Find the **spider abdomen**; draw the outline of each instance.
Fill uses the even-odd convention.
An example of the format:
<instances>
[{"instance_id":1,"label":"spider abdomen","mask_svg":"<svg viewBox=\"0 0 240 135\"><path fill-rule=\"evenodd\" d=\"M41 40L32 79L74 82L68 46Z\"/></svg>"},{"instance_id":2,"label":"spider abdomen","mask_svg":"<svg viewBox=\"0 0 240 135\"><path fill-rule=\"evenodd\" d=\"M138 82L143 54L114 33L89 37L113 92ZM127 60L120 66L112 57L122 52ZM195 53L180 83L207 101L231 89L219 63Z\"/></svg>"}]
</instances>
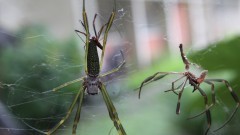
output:
<instances>
[{"instance_id":1,"label":"spider abdomen","mask_svg":"<svg viewBox=\"0 0 240 135\"><path fill-rule=\"evenodd\" d=\"M88 74L92 76L98 76L100 71L99 58L97 50L97 46L96 43L97 45L96 41L91 39L89 43L88 50L87 60L87 64Z\"/></svg>"}]
</instances>

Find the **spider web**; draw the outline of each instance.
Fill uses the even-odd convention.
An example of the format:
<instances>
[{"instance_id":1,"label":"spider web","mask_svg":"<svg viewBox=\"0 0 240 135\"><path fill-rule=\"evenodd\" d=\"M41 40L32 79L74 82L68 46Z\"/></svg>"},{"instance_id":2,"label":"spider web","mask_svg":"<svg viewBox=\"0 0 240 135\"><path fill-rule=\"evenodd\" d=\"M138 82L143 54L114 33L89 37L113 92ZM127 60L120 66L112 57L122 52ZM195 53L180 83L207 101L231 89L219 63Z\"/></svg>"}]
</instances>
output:
<instances>
[{"instance_id":1,"label":"spider web","mask_svg":"<svg viewBox=\"0 0 240 135\"><path fill-rule=\"evenodd\" d=\"M83 70L84 66L83 57L84 59L84 43L77 42L75 38L68 41L59 42L50 35L46 34L47 32L37 26L26 26L23 30L16 34L6 33L1 31L3 35L7 35L16 39L15 43L10 43L10 47L6 47L3 53L1 53L1 69L4 73L1 73L1 90L3 94L3 102L6 106L1 108L1 110L9 110L1 113L1 117L2 121L10 121L13 123L1 126L1 134L6 132L6 134L41 134L33 129L35 128L42 131L45 131L51 128L65 116L68 108L81 84L77 83L63 89L58 92L44 93L44 91L47 91L61 84L83 76L84 74ZM84 123L77 129L82 131L82 133L87 132L91 133L91 129L95 127L86 128L86 125L90 125L99 118L101 121L94 125L98 125L102 122L106 123L103 129L106 133L111 129L112 125L111 121L108 122L102 121L106 117L108 117L108 113L100 95L96 96L85 96L81 116L82 114L81 123ZM121 63L123 59L120 50L124 51L124 55L128 54L127 48L117 47L118 46L110 48L115 50L107 56L104 64L109 65L103 67L103 72L109 71L110 69L115 68ZM113 91L108 91L111 96L117 99L121 90L120 85L121 78L117 78L117 74L114 74L103 78L108 90L109 87ZM74 111L72 117L69 119L70 123L66 122L59 130L57 134L71 133L71 125L74 115ZM119 31L115 29L119 26L115 20L114 26L116 33L108 37L115 39L114 35L119 35ZM102 16L100 15L101 21L106 21L108 17ZM31 126L31 127L24 125L24 123ZM109 40L110 44L113 41ZM20 44L22 46L16 46ZM4 74L5 71L8 74Z\"/></svg>"},{"instance_id":2,"label":"spider web","mask_svg":"<svg viewBox=\"0 0 240 135\"><path fill-rule=\"evenodd\" d=\"M10 125L14 127L2 127L1 130L9 131L10 134L24 134L30 133L39 134L29 127L20 126L22 122L43 131L50 128L65 115L67 110L70 105L73 98L77 91L80 87L82 83L76 83L57 92L44 93L63 83L76 79L84 75L83 68L84 68L83 59L84 57L83 46L81 50L76 43L65 43L59 46L52 42L45 41L44 37L36 37L32 39L24 39L23 44L27 44L27 45L17 50L13 48L9 48L4 52L1 60L3 61L7 58L7 62L3 62L2 70L10 74L6 74L2 73L1 85L1 89L5 99L3 102L7 105L1 110L10 110L1 114L1 116L5 122L9 119L19 124L15 125ZM82 108L82 115L81 121L94 121L96 116L101 117L107 114L101 95L96 96L85 96L84 101L85 102ZM117 98L121 90L119 86L122 79L116 76L118 75L114 74L103 79L108 88L111 88L110 95ZM119 50L109 58L109 66L105 68L103 72L110 70L108 69L116 68L122 61L122 57ZM66 124L58 131L67 130L72 132L67 121ZM9 59L7 56L12 54L16 55ZM37 44L40 40L42 44ZM21 54L22 58L18 59ZM66 49L71 48L71 51ZM33 52L35 48L37 51ZM33 50L31 51L24 51L26 50ZM80 129L85 127L83 125ZM35 42L32 40L38 40ZM69 121L72 121L71 117ZM111 84L111 86L107 85Z\"/></svg>"},{"instance_id":3,"label":"spider web","mask_svg":"<svg viewBox=\"0 0 240 135\"><path fill-rule=\"evenodd\" d=\"M163 95L162 91L169 89L173 80L180 76L168 76L159 82L155 82L145 87L143 91L143 97L138 101L136 91L132 91L141 83L142 79L138 81L134 88L124 84L132 81L131 74L137 75L141 73L138 69L148 69L152 63L161 63L161 67L148 73L145 77L158 71L175 71L174 65L182 62L179 56L178 44L182 42L185 46L185 40L182 40L177 36L172 37L170 33L180 32L173 25L176 20L172 20L165 15L170 12L177 1L146 1L142 8L137 1L121 1L117 0L117 15L113 26L109 35L106 53L108 55L104 61L103 73L117 66L122 60L120 50L124 51L124 57L129 60L126 66L126 70L103 79L112 98L122 123L129 134L175 134L189 132L200 131L204 132L206 125L204 116L186 122L185 118L198 113L204 108L203 106L193 107L190 101L194 102L195 98L199 97L198 93L191 94L191 86L186 87L188 92L184 93L182 112L181 116L176 116L174 111L176 106L177 98L174 94L168 93ZM39 21L40 25L48 24L40 20L48 17L59 20L54 23L50 22L50 26L47 29L37 25L31 25L31 19L27 19L30 23L21 31L17 33L7 32L0 33L15 39L9 44L10 48L0 48L1 71L0 78L1 99L2 104L0 108L1 112L1 121L11 121L5 126L0 126L0 134L41 134L33 128L43 131L51 128L65 116L73 98L81 84L77 83L69 86L57 92L43 93L61 84L78 78L84 76L84 43L75 34L73 30L77 29L84 31L78 20L82 18L81 13L81 0L71 2L72 11L65 11L60 19L59 11L53 9L54 15L49 11L49 16L45 12L40 14L33 14L37 17L34 23ZM100 94L96 96L85 96L81 114L81 119L78 126L77 134L92 135L97 133L104 134L117 134L114 128L110 131L113 125L108 115L107 109ZM92 6L86 6L91 34L93 36L92 21L95 12L99 13L96 26L98 30L107 21L112 9L112 1L108 0L103 0L99 5L99 9L91 9L96 6L95 0L87 0L87 5L94 5ZM213 121L220 125L223 120L219 122L217 120L219 115L214 116L219 110L223 110L222 116L229 115L232 109L229 105L225 103L225 99L217 97L217 107L221 109L213 109ZM234 77L235 72L220 70L225 65L221 63L216 65L214 71L216 71L209 75L230 80ZM185 54L190 57L201 45L205 44L201 38L197 41L196 36L202 37L201 32L192 37L193 42L193 46L186 44ZM75 110L71 116L57 132L56 134L70 134L75 113ZM209 53L220 55L214 51L215 44L211 49L206 49L201 56L193 60L197 63L206 60ZM44 9L48 6L54 9L62 8L55 5L59 2L55 1L52 3L42 4L28 5L28 7L36 7L36 5ZM147 16L145 21L138 18L132 9L146 8L146 14L137 13L141 16ZM170 60L162 64L165 58L165 53L170 53L169 57L176 59L172 65L166 68L164 65L171 64ZM215 8L229 7L227 2L223 1L213 2ZM154 37L151 46L152 50L146 47L149 37ZM210 42L214 42L225 36L220 34L217 38L211 37ZM2 15L8 12L1 8L0 14L2 19L7 19ZM235 120L229 126L238 127L239 121ZM224 134L226 130L222 129L221 131L215 133L211 132L208 134ZM66 40L62 34L70 35L72 39ZM200 7L200 3L193 1L192 4L196 7ZM183 10L189 10L190 7L185 7L183 2L182 4ZM120 76L127 71L130 77ZM189 131L189 123L193 124L193 130ZM176 70L183 71L184 66L182 66ZM238 84L233 83L233 87L236 88ZM201 73L197 68L194 72ZM19 2L20 6L26 4ZM60 24L64 22L64 28ZM155 37L161 37L160 41ZM202 104L202 98L198 105ZM167 46L163 45L166 43L170 44ZM73 16L71 19L66 16ZM106 2L110 6L105 6ZM208 15L209 19L213 15ZM164 58L159 60L159 56ZM203 88L208 88L208 86L203 86ZM229 94L226 90L224 94ZM31 126L26 126L24 122ZM210 12L207 8L206 13ZM53 36L55 33L58 38ZM133 56L134 52L138 55ZM165 22L173 22L169 24ZM217 33L213 31L211 33Z\"/></svg>"}]
</instances>

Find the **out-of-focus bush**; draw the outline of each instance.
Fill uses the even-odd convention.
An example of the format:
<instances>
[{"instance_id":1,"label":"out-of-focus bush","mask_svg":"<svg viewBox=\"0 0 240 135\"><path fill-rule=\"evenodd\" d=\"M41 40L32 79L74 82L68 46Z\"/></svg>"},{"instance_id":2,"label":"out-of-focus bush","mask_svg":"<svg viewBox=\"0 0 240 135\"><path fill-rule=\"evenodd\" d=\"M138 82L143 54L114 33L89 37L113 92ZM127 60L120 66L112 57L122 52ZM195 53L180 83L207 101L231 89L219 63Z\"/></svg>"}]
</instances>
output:
<instances>
[{"instance_id":1,"label":"out-of-focus bush","mask_svg":"<svg viewBox=\"0 0 240 135\"><path fill-rule=\"evenodd\" d=\"M78 90L80 86L80 83L70 86L64 89L68 91L69 95L65 94L53 93L41 93L51 89L65 82L81 77L81 75L83 64L82 62L84 54L82 54L83 46L79 47L74 39L72 38L66 41L59 42L50 35L48 33L43 27L37 26L29 26L21 29L16 35L16 40L13 45L6 46L1 52L0 57L0 81L4 84L0 91L1 99L16 116L20 118L26 118L25 121L36 127L45 129L50 127L60 119L52 116L57 113L67 109L69 104L65 101L71 101L71 99L74 95L74 90ZM30 118L45 118L53 118L51 119L39 119L36 121ZM64 94L64 100L61 99Z\"/></svg>"},{"instance_id":2,"label":"out-of-focus bush","mask_svg":"<svg viewBox=\"0 0 240 135\"><path fill-rule=\"evenodd\" d=\"M230 84L238 96L240 97L240 64L237 59L240 58L240 38L236 36L235 38L227 39L221 41L210 45L206 48L202 50L198 51L194 51L190 52L187 56L190 61L199 65L204 69L209 70L207 78L218 79L224 79L228 80ZM191 120L187 120L188 117L192 116L201 112L205 109L204 104L204 100L200 93L196 91L192 94L192 87L186 87L181 102L182 106L181 110L181 114L175 122L176 126L182 128L182 133L187 134L204 134L207 127L206 116L204 113L200 116L196 118ZM223 124L230 116L232 112L235 108L236 103L224 83L215 83L216 101L216 105L211 109L212 121L212 126L209 134L213 133L213 130L217 128ZM142 81L147 77L159 71L161 72L170 71L184 71L184 67L179 53L175 58L166 56L161 60L154 64L151 68L145 69L136 73L131 75L131 81L129 81L129 86L133 89L139 87ZM177 79L173 74L172 77L154 82L143 88L142 93L152 92L151 85L157 86L159 92L159 97L163 98L163 94L167 97L174 93L163 93L164 90L170 89L171 85L171 82ZM238 131L238 127L240 122L238 118L240 113L236 113L236 116L234 116L232 121L222 129L215 133L217 134L236 134ZM209 105L212 101L211 96L211 86L202 84L201 87L207 94L209 99ZM177 104L177 97L176 95L174 99L167 98L171 104L174 100ZM152 103L155 104L159 104L160 106L167 103L160 102L158 103ZM176 106L170 106L174 112ZM175 114L171 112L165 116L173 115ZM185 48L185 52L188 50Z\"/></svg>"}]
</instances>

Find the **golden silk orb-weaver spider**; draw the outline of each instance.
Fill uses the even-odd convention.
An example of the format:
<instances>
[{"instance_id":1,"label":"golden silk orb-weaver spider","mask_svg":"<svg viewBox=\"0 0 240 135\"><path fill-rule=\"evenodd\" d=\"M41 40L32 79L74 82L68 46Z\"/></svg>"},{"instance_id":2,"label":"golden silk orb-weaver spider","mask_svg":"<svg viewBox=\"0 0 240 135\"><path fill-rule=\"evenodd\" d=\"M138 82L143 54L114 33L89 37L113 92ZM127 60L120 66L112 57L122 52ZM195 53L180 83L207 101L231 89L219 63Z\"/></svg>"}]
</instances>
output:
<instances>
[{"instance_id":1,"label":"golden silk orb-weaver spider","mask_svg":"<svg viewBox=\"0 0 240 135\"><path fill-rule=\"evenodd\" d=\"M181 75L181 77L172 82L172 88L169 90L164 91L167 92L171 91L178 95L178 100L176 110L176 114L180 114L180 103L182 95L186 86L187 82L193 87L193 92L198 91L199 91L201 95L204 99L205 110L202 112L192 117L187 118L191 119L199 116L205 113L206 114L207 122L208 126L205 132L205 135L207 134L211 126L212 119L211 118L210 108L213 107L216 101L215 98L215 91L214 87L215 87L214 83L217 82L224 83L229 91L232 97L236 103L236 105L235 109L230 116L224 123L224 124L214 131L216 131L222 128L229 122L230 122L233 117L237 111L239 107L240 103L240 101L237 95L233 90L228 81L223 79L207 79L206 77L208 72L207 70L203 70L200 75L201 76L196 76L196 75L189 71L190 65L195 65L196 67L196 64L189 62L183 51L183 48L181 43L179 47L180 49L181 57L185 66L185 72L158 72L146 78L141 84L139 90L139 99L141 93L142 87L150 83L158 80L163 78L168 75L173 74L177 74ZM206 84L211 86L212 102L209 106L208 104L208 98L206 94L202 88L199 86L203 83L207 83ZM175 83L182 79L185 78L184 82L182 82L179 86L175 88ZM177 92L176 91L176 90L181 90Z\"/></svg>"},{"instance_id":2,"label":"golden silk orb-weaver spider","mask_svg":"<svg viewBox=\"0 0 240 135\"><path fill-rule=\"evenodd\" d=\"M116 11L116 0L114 0L114 7L112 12L107 23L101 27L98 33L97 33L95 25L95 21L97 17L97 14L95 14L93 21L94 36L90 37L89 27L87 15L85 8L85 0L83 0L83 7L82 12L83 20L81 23L85 30L85 33L78 30L74 30L77 34L81 34L86 37L85 40L85 71L86 75L85 76L65 83L49 91L43 93L53 92L57 91L65 87L74 83L83 81L80 89L77 93L72 102L68 110L66 115L51 129L45 132L32 127L30 127L44 134L51 135L68 119L74 108L77 103L77 109L72 129L72 135L76 135L77 124L78 124L80 120L80 116L84 92L89 95L95 95L101 92L109 113L109 115L114 124L115 127L119 135L127 135L118 117L118 114L113 104L104 84L101 80L102 77L109 75L120 70L124 66L125 62L124 57L122 63L118 67L107 72L103 74L100 74L102 67L104 56L105 49L109 31L113 23L115 17ZM102 45L99 40L104 29L105 29L103 40ZM97 47L101 50L101 59L99 59ZM121 54L123 58L123 54L121 50ZM29 126L31 125L24 123Z\"/></svg>"}]
</instances>

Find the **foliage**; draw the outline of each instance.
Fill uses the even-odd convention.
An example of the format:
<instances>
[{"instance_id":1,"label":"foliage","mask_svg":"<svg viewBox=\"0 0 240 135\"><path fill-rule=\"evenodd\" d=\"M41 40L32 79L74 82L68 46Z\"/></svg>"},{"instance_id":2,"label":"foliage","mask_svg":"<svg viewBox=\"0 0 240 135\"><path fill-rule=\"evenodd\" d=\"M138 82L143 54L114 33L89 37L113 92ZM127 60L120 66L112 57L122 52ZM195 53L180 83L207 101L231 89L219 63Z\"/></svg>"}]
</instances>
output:
<instances>
[{"instance_id":1,"label":"foliage","mask_svg":"<svg viewBox=\"0 0 240 135\"><path fill-rule=\"evenodd\" d=\"M52 37L48 35L46 30L41 27L37 26L29 26L21 29L16 35L20 35L25 38L18 37L16 44L8 47L3 50L0 55L0 63L1 67L0 72L0 79L2 83L6 84L1 91L4 94L1 94L1 98L8 106L12 111L16 115L20 117L31 118L37 118L48 117L55 114L56 111L61 111L68 106L64 106L64 100L61 100L61 95L59 94L56 96L49 94L40 94L43 92L51 89L64 82L78 78L81 74L82 68L81 64L83 56L80 52L80 48L73 39L63 42L58 42ZM68 90L78 90L79 87L74 86L68 87ZM63 105L59 106L53 105L54 102ZM49 98L52 96L56 97L53 99ZM67 98L71 99L72 95ZM49 123L46 125L51 126ZM31 111L28 110L31 108Z\"/></svg>"},{"instance_id":2,"label":"foliage","mask_svg":"<svg viewBox=\"0 0 240 135\"><path fill-rule=\"evenodd\" d=\"M209 70L207 78L219 78L228 80L236 93L240 96L240 83L240 64L237 60L240 56L239 49L240 51L240 37L235 37L235 38L223 40L213 44L211 44L206 48L200 51L192 52L187 56L190 61L199 65L204 69ZM197 134L195 133L203 134L206 128L206 119L204 114L198 118L191 120L186 120L186 118L199 113L204 110L203 99L201 95L197 92L192 93L191 87L187 88L183 95L182 103L183 107L181 112L182 112L180 117L178 117L178 121L175 121L178 126L182 127L183 132L191 134ZM211 112L212 114L212 122L213 122L211 130L215 129L225 122L225 121L231 114L235 106L235 103L228 90L224 84L220 83L216 83L216 92L217 104L213 108ZM165 57L163 60L159 60L156 64L149 68L143 70L131 75L131 82L129 82L129 86L133 89L139 87L142 81L147 77L159 71L163 72L166 71L184 71L184 67L181 60L180 55L177 55L176 58ZM163 93L163 91L169 89L170 85L166 89L165 82L169 84L176 78L174 77L170 80L159 80L154 83L149 85L158 86L158 89L162 89L157 93L159 93L159 97L164 98L162 95L168 96L174 93ZM223 130L217 131L227 134L237 133L238 128L228 128L226 125ZM211 92L210 87L205 85L200 85L205 91L208 95L209 99L209 103L211 103ZM232 123L239 123L239 120L237 120L239 113L238 112L234 118L233 117ZM177 102L177 95L174 99L167 98L172 104L172 100L173 101ZM151 89L147 88L143 88L143 92L151 92ZM173 111L176 106L171 106ZM154 103L160 105L166 103L160 103ZM159 99L160 101L165 99ZM175 115L172 112L171 115ZM232 127L231 123L229 123Z\"/></svg>"},{"instance_id":3,"label":"foliage","mask_svg":"<svg viewBox=\"0 0 240 135\"><path fill-rule=\"evenodd\" d=\"M79 88L79 84L73 85L67 87L65 93L57 93L43 94L42 92L49 90L65 82L78 78L81 74L83 67L82 63L84 56L80 48L84 47L81 45L77 45L74 39L63 42L59 42L48 34L48 32L41 27L31 27L23 28L17 35L28 38L17 38L17 42L1 51L0 58L0 82L4 84L1 88L1 98L15 114L20 117L31 118L36 118L39 123L35 121L26 121L33 126L42 129L52 127L61 117L57 118L54 116L57 112L60 114L67 110L70 102L75 92ZM141 107L144 111L139 110L139 114L134 114L135 118L127 113L125 115L126 120L125 125L128 130L133 133L138 132L136 127L141 126L141 122L137 122L142 117L154 119L161 112L166 112L161 114L162 120L172 117L172 120L166 121L152 121L150 127L154 130L156 126L151 126L161 124L166 127L166 134L169 131L176 132L173 130L184 132L190 134L203 133L206 126L206 120L205 115L190 121L186 121L186 117L193 116L192 112L197 113L204 109L203 104L203 99L198 92L191 93L191 89L186 89L183 96L182 104L183 106L181 116L176 117L174 113L175 107L177 100L177 96L172 93L162 93L168 87L161 85L167 82L169 85L172 81L159 81L152 84L159 91L154 96L159 98L157 99L151 98L151 105ZM224 40L210 45L206 48L200 51L192 52L187 56L189 60L199 65L205 69L209 70L208 78L222 78L228 80L235 91L240 95L240 63L237 61L240 56L240 36L235 38ZM152 67L143 69L128 76L128 90L132 90L138 87L145 78L158 71L184 71L184 66L179 54L174 57L166 56L155 62ZM211 129L214 129L221 125L231 113L235 104L230 94L223 84L217 82L216 87L217 105L212 109L213 125ZM224 134L232 134L237 133L238 129L233 127L231 123L239 122L237 119L240 113L237 113L233 121L229 124L231 128L225 127L220 132ZM101 117L92 120L91 124L102 125L108 121ZM45 123L40 121L42 117L56 118L53 120L49 120ZM207 86L200 86L207 92L210 98L210 88ZM169 122L175 122L176 127L181 129L169 129L174 124ZM152 89L143 89L144 93L152 91ZM79 130L87 129L86 123ZM134 102L134 106L139 106L137 103L143 100ZM124 108L129 109L130 107L124 103ZM95 133L90 126L89 131ZM134 97L137 101L137 94L134 94ZM40 35L45 35L33 37L33 35ZM25 103L22 106L18 104ZM24 102L33 101L29 103ZM164 89L161 91L158 89ZM123 101L126 103L129 101Z\"/></svg>"},{"instance_id":4,"label":"foliage","mask_svg":"<svg viewBox=\"0 0 240 135\"><path fill-rule=\"evenodd\" d=\"M208 48L203 49L203 50L192 53L189 57L191 60L200 65L205 69L209 70L209 74L208 78L220 78L228 80L233 89L237 94L240 98L240 90L239 92L240 86L240 64L237 59L240 58L240 52L239 54L240 47L239 42L240 44L240 37L234 37L234 38L223 40L214 44L210 44ZM234 108L236 103L231 96L230 93L224 84L220 83L216 83L216 88L217 103L213 109L212 113L213 119L213 124L219 124L216 126L212 125L216 128L222 124L230 115ZM238 118L240 113L237 113L233 120L229 123L230 127L226 126L218 132L223 132L223 134L233 134L238 132L238 128L230 123L239 123L240 121L236 118ZM192 108L196 106L200 106L201 103L203 105L201 97L195 99L188 107L188 108ZM209 93L210 93L210 87L204 87L204 90ZM189 110L188 115L190 115L190 109ZM184 127L187 128L187 126Z\"/></svg>"}]
</instances>

